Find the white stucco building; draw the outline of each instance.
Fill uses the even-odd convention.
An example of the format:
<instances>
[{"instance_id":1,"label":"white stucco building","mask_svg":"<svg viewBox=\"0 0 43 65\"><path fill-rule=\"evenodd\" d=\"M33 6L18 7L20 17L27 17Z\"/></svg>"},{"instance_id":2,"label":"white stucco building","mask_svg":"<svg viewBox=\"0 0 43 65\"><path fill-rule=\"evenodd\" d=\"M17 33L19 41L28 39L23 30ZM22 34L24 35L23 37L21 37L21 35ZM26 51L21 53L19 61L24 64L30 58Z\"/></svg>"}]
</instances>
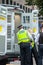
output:
<instances>
[{"instance_id":1,"label":"white stucco building","mask_svg":"<svg viewBox=\"0 0 43 65\"><path fill-rule=\"evenodd\" d=\"M25 0L0 0L0 4L8 4L20 6L20 8L24 10L26 12L31 12L32 7L30 6L24 5L26 4Z\"/></svg>"}]
</instances>

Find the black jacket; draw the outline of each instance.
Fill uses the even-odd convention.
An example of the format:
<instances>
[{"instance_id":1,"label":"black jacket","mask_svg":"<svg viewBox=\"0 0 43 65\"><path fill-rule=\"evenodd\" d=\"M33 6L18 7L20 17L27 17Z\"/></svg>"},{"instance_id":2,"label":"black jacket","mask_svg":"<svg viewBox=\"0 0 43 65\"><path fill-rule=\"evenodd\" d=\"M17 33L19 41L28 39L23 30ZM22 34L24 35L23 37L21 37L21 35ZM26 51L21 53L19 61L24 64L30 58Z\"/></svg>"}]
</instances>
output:
<instances>
[{"instance_id":1,"label":"black jacket","mask_svg":"<svg viewBox=\"0 0 43 65\"><path fill-rule=\"evenodd\" d=\"M40 33L39 42L39 44L43 44L43 33Z\"/></svg>"}]
</instances>

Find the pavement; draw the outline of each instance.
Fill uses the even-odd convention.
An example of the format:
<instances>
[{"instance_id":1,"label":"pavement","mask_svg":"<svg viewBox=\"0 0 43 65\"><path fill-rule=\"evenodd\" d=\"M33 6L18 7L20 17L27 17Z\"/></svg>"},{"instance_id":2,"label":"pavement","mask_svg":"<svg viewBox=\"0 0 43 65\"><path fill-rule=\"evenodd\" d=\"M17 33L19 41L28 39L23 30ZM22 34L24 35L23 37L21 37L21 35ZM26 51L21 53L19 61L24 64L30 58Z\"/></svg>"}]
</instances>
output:
<instances>
[{"instance_id":1,"label":"pavement","mask_svg":"<svg viewBox=\"0 0 43 65\"><path fill-rule=\"evenodd\" d=\"M10 64L5 64L8 65L21 65L21 62L18 60L17 60L13 62L10 62ZM36 65L34 58L33 59L33 65Z\"/></svg>"},{"instance_id":2,"label":"pavement","mask_svg":"<svg viewBox=\"0 0 43 65\"><path fill-rule=\"evenodd\" d=\"M35 60L33 57L33 65L36 65Z\"/></svg>"}]
</instances>

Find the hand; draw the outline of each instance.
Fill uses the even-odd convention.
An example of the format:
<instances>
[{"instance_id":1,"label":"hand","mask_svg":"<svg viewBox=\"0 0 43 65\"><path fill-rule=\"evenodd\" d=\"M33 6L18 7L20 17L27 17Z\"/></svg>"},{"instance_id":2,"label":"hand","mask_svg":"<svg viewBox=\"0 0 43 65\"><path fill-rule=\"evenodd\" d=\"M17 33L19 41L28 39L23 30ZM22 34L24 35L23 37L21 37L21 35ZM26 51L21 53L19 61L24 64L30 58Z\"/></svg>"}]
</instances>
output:
<instances>
[{"instance_id":1,"label":"hand","mask_svg":"<svg viewBox=\"0 0 43 65\"><path fill-rule=\"evenodd\" d=\"M29 44L32 46L32 43Z\"/></svg>"}]
</instances>

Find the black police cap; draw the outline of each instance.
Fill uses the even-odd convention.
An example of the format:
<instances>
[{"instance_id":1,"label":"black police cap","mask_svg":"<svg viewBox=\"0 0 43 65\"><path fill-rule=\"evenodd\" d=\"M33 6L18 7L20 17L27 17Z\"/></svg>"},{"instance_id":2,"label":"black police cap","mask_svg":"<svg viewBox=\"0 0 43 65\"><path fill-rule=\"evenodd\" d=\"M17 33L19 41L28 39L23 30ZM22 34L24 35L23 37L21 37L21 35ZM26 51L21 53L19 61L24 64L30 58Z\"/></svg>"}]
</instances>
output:
<instances>
[{"instance_id":1,"label":"black police cap","mask_svg":"<svg viewBox=\"0 0 43 65\"><path fill-rule=\"evenodd\" d=\"M20 25L16 28L19 28L23 25Z\"/></svg>"}]
</instances>

